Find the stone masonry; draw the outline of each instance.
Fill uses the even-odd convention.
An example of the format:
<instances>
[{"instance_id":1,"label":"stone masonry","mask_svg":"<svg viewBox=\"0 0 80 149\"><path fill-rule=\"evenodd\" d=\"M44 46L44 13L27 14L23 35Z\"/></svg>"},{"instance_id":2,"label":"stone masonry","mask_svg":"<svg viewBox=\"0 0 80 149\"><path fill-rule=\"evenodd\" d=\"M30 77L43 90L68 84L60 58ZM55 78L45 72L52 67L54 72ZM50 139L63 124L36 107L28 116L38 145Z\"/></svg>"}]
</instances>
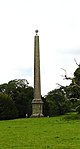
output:
<instances>
[{"instance_id":1,"label":"stone masonry","mask_svg":"<svg viewBox=\"0 0 80 149\"><path fill-rule=\"evenodd\" d=\"M39 43L39 37L37 33L38 33L38 30L34 31L36 32L36 34L34 38L34 99L32 101L32 113L31 117L43 117L43 112L42 114L43 110L43 102L41 98L41 87L40 72L40 58Z\"/></svg>"}]
</instances>

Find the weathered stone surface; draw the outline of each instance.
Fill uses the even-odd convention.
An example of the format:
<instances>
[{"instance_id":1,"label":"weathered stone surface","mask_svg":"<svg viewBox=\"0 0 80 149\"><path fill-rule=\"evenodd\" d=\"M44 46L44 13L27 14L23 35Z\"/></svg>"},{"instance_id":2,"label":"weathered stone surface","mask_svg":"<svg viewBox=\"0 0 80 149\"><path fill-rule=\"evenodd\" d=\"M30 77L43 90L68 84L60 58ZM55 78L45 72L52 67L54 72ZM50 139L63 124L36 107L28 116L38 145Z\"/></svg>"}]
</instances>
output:
<instances>
[{"instance_id":1,"label":"weathered stone surface","mask_svg":"<svg viewBox=\"0 0 80 149\"><path fill-rule=\"evenodd\" d=\"M31 117L43 117L42 110L43 112L42 108L43 110L43 102L41 98L41 87L40 72L40 58L39 43L39 37L36 33L36 36L34 38L34 98L32 102L32 113Z\"/></svg>"}]
</instances>

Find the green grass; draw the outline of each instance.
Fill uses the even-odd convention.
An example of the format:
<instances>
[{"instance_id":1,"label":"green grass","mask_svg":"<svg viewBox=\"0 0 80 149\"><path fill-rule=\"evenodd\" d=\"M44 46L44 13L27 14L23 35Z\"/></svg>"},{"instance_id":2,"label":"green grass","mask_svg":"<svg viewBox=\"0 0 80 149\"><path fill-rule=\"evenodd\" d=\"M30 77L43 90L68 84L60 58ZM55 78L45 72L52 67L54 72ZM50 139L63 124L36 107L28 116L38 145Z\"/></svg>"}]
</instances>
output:
<instances>
[{"instance_id":1,"label":"green grass","mask_svg":"<svg viewBox=\"0 0 80 149\"><path fill-rule=\"evenodd\" d=\"M70 120L70 116L68 114L67 116L63 116L50 118L32 118L26 119L28 118L22 119L11 120L5 121L0 121L0 149L80 149L80 120Z\"/></svg>"}]
</instances>

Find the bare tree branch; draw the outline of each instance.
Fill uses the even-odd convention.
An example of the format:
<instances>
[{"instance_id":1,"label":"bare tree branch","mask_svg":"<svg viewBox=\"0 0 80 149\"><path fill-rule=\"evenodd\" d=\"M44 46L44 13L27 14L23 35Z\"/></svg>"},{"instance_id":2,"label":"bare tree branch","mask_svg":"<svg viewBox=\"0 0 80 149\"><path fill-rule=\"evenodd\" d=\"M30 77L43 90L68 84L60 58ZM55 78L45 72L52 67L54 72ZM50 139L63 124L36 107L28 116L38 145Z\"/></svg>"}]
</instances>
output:
<instances>
[{"instance_id":1,"label":"bare tree branch","mask_svg":"<svg viewBox=\"0 0 80 149\"><path fill-rule=\"evenodd\" d=\"M75 85L76 84L75 79L67 76L67 71L65 69L61 68L61 69L65 71L65 75L64 76L63 75L64 79L68 80L72 80L72 83Z\"/></svg>"},{"instance_id":2,"label":"bare tree branch","mask_svg":"<svg viewBox=\"0 0 80 149\"><path fill-rule=\"evenodd\" d=\"M55 84L58 85L60 87L64 88L64 86L58 83Z\"/></svg>"},{"instance_id":3,"label":"bare tree branch","mask_svg":"<svg viewBox=\"0 0 80 149\"><path fill-rule=\"evenodd\" d=\"M63 75L64 79L71 80L74 78L68 77L67 76L67 71L65 69L61 68L61 69L65 71L65 75L64 76Z\"/></svg>"},{"instance_id":4,"label":"bare tree branch","mask_svg":"<svg viewBox=\"0 0 80 149\"><path fill-rule=\"evenodd\" d=\"M79 65L74 57L74 60L77 66L78 65L80 68L80 63Z\"/></svg>"}]
</instances>

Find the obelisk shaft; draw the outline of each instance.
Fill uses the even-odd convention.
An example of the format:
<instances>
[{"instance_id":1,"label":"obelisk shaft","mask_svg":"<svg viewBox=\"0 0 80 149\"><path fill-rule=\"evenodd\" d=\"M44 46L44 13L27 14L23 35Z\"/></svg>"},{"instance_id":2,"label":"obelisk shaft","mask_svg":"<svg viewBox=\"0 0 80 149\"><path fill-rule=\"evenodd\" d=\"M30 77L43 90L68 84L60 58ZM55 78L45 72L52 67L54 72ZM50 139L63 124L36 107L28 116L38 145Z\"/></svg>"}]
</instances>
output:
<instances>
[{"instance_id":1,"label":"obelisk shaft","mask_svg":"<svg viewBox=\"0 0 80 149\"><path fill-rule=\"evenodd\" d=\"M36 35L34 38L34 99L38 99L36 100L41 99L41 86L40 73L40 57L39 44L39 36Z\"/></svg>"}]
</instances>

